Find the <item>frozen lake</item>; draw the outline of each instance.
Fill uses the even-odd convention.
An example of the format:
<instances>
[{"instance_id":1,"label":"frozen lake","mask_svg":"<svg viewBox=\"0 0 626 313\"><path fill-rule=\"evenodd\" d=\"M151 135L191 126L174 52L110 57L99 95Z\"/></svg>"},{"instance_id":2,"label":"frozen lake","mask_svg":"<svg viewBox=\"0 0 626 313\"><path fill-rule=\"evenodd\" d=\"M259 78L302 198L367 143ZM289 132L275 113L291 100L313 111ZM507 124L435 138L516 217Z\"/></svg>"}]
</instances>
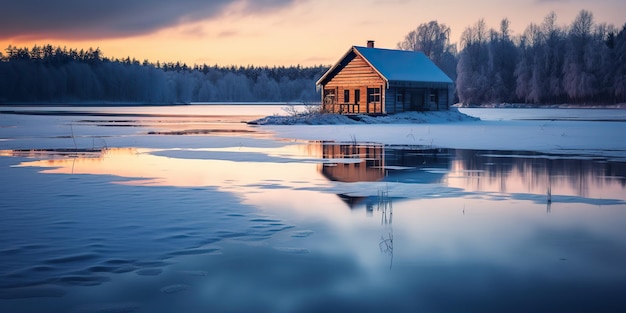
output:
<instances>
[{"instance_id":1,"label":"frozen lake","mask_svg":"<svg viewBox=\"0 0 626 313\"><path fill-rule=\"evenodd\" d=\"M421 124L294 126L252 126L242 123L269 114L285 114L281 106L198 105L163 107L0 107L0 312L556 312L621 312L626 305L622 292L626 287L626 110L538 109L462 109L484 120L472 122Z\"/></svg>"}]
</instances>

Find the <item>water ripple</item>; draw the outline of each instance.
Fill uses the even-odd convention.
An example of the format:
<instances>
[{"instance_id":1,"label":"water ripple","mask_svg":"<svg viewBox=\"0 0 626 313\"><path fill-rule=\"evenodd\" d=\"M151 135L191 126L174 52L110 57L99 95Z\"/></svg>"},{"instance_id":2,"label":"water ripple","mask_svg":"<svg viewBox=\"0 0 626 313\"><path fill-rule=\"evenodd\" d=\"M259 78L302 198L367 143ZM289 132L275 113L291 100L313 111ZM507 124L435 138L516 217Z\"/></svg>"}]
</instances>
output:
<instances>
[{"instance_id":1,"label":"water ripple","mask_svg":"<svg viewBox=\"0 0 626 313\"><path fill-rule=\"evenodd\" d=\"M169 294L176 293L188 290L190 287L189 285L181 284L172 284L174 285L169 285L161 288L160 290L162 293Z\"/></svg>"},{"instance_id":2,"label":"water ripple","mask_svg":"<svg viewBox=\"0 0 626 313\"><path fill-rule=\"evenodd\" d=\"M84 261L98 258L100 256L99 255L91 253L87 253L85 254L81 254L66 256L61 257L57 258L48 259L43 261L44 263L53 264L68 263L72 263Z\"/></svg>"},{"instance_id":3,"label":"water ripple","mask_svg":"<svg viewBox=\"0 0 626 313\"><path fill-rule=\"evenodd\" d=\"M50 285L39 285L41 286L23 287L7 289L0 289L0 299L14 299L33 298L56 297L61 297L65 295L66 291L62 288L58 286Z\"/></svg>"},{"instance_id":4,"label":"water ripple","mask_svg":"<svg viewBox=\"0 0 626 313\"><path fill-rule=\"evenodd\" d=\"M136 311L140 309L140 305L133 303L110 303L108 304L94 304L82 306L78 308L73 312L77 313L128 313Z\"/></svg>"}]
</instances>

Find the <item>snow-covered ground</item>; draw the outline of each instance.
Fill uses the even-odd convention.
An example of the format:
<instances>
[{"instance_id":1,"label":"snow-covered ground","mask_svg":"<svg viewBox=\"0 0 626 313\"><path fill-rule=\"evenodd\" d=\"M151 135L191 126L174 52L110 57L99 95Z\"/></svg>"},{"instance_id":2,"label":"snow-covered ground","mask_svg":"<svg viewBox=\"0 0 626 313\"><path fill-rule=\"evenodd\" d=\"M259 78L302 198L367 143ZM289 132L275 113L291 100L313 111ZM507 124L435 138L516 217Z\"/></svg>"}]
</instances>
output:
<instances>
[{"instance_id":1,"label":"snow-covered ground","mask_svg":"<svg viewBox=\"0 0 626 313\"><path fill-rule=\"evenodd\" d=\"M593 104L589 105L579 104L569 104L565 103L563 104L541 105L536 105L525 103L494 103L492 104L483 104L479 106L476 106L476 108L545 108L572 109L626 109L626 103L606 104ZM461 104L456 104L455 107L475 107L473 106L465 106Z\"/></svg>"},{"instance_id":2,"label":"snow-covered ground","mask_svg":"<svg viewBox=\"0 0 626 313\"><path fill-rule=\"evenodd\" d=\"M311 113L301 113L287 114L267 116L263 118L248 122L255 125L322 125L345 124L400 124L423 123L440 123L478 120L478 118L470 116L460 112L455 107L449 110L445 111L406 112L381 116L371 116L364 114L359 114L350 116L335 114Z\"/></svg>"},{"instance_id":3,"label":"snow-covered ground","mask_svg":"<svg viewBox=\"0 0 626 313\"><path fill-rule=\"evenodd\" d=\"M622 158L626 158L626 110L595 110L521 109L513 114L521 119L504 119L492 117L499 115L495 109L461 109L442 112L410 113L377 117L363 117L362 122L357 122L343 116L333 115L323 115L319 117L306 115L294 120L292 116L272 116L260 120L261 129L270 130L279 137L292 139L349 142L353 141L381 143L391 145L412 145L449 148L493 150L509 150L536 151L540 152L608 156ZM507 109L502 109L500 116L507 116ZM469 116L463 112L471 113L477 116ZM601 121L612 117L613 121ZM475 117L485 115L482 120ZM585 121L586 115L593 117ZM553 116L557 111L560 116Z\"/></svg>"}]
</instances>

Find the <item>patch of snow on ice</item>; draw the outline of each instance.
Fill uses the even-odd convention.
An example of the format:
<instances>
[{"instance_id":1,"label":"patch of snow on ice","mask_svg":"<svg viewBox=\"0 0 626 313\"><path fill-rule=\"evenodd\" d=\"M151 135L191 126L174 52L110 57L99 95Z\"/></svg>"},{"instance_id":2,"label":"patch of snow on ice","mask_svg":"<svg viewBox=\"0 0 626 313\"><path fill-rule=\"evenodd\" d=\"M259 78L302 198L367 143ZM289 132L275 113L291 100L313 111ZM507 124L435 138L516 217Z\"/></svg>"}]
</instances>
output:
<instances>
[{"instance_id":1,"label":"patch of snow on ice","mask_svg":"<svg viewBox=\"0 0 626 313\"><path fill-rule=\"evenodd\" d=\"M458 111L458 109L453 107L445 111L405 112L379 116L372 116L364 114L360 114L348 116L337 114L314 113L310 114L304 113L294 115L284 116L275 115L266 117L249 122L249 124L260 125L326 125L349 124L401 124L424 123L442 123L480 120L478 118L470 116Z\"/></svg>"},{"instance_id":2,"label":"patch of snow on ice","mask_svg":"<svg viewBox=\"0 0 626 313\"><path fill-rule=\"evenodd\" d=\"M357 124L358 122L346 116L337 114L332 114L314 113L310 114L302 113L301 114L284 116L280 115L275 115L269 116L249 122L249 124L258 125L296 125L300 124L307 125L322 125L345 124Z\"/></svg>"}]
</instances>

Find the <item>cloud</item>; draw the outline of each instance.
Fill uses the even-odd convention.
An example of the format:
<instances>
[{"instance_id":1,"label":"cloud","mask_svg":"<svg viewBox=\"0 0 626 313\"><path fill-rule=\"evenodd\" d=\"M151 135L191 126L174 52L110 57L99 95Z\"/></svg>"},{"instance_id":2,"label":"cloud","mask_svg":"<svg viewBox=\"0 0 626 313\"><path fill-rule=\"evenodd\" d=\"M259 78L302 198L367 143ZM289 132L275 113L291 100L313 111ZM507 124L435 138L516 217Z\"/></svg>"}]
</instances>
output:
<instances>
[{"instance_id":1,"label":"cloud","mask_svg":"<svg viewBox=\"0 0 626 313\"><path fill-rule=\"evenodd\" d=\"M227 31L223 31L218 34L217 37L222 38L234 37L240 34L238 31L234 30L225 30Z\"/></svg>"},{"instance_id":2,"label":"cloud","mask_svg":"<svg viewBox=\"0 0 626 313\"><path fill-rule=\"evenodd\" d=\"M180 0L176 1L168 0L105 0L92 1L80 0L18 0L4 3L0 12L0 38L28 38L33 39L44 38L84 39L127 37L149 33L171 26L207 19L216 18L225 14L231 9L240 14L257 14L264 13L289 6L299 0Z\"/></svg>"},{"instance_id":3,"label":"cloud","mask_svg":"<svg viewBox=\"0 0 626 313\"><path fill-rule=\"evenodd\" d=\"M335 63L337 60L336 58L324 57L310 57L300 61L308 64L315 64L326 65Z\"/></svg>"}]
</instances>

